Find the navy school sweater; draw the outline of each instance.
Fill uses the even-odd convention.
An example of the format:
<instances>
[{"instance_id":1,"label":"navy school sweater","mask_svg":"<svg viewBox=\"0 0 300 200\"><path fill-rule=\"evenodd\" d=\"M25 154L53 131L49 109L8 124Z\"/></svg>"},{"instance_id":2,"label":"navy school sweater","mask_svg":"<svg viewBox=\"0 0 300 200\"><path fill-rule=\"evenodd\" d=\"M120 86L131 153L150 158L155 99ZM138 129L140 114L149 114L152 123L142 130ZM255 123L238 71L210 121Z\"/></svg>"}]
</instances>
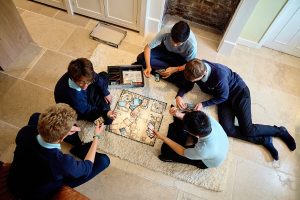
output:
<instances>
[{"instance_id":1,"label":"navy school sweater","mask_svg":"<svg viewBox=\"0 0 300 200\"><path fill-rule=\"evenodd\" d=\"M38 142L36 137L38 133L36 126L30 126L30 125L22 128L19 132L16 138L16 147L13 160L10 171L8 180L11 191L23 199L49 199L63 184L64 180L70 180L80 178L84 178L90 175L93 166L92 162L87 160L83 161L82 160L78 161L70 155L64 154L57 148L49 149L42 147Z\"/></svg>"},{"instance_id":2,"label":"navy school sweater","mask_svg":"<svg viewBox=\"0 0 300 200\"><path fill-rule=\"evenodd\" d=\"M110 94L108 90L108 82L104 76L100 74L95 73L94 78L94 82L88 86L87 90L83 90L79 91L70 87L68 81L70 77L67 71L61 78L60 78L55 87L54 94L56 103L65 103L71 106L76 111L78 115L78 119L84 119L89 121L93 121L101 116L105 116L109 108L99 107L90 97L90 93L93 88L99 91L99 95L103 98Z\"/></svg>"},{"instance_id":3,"label":"navy school sweater","mask_svg":"<svg viewBox=\"0 0 300 200\"><path fill-rule=\"evenodd\" d=\"M222 103L222 102L226 101L233 96L239 93L243 88L247 87L245 83L239 75L226 66L218 63L214 63L204 60L203 61L211 66L211 73L206 82L202 82L201 80L194 82L189 82L179 89L177 96L182 96L193 88L195 83L199 86L202 91L213 96L213 98L206 101L202 102L203 107L209 106Z\"/></svg>"}]
</instances>

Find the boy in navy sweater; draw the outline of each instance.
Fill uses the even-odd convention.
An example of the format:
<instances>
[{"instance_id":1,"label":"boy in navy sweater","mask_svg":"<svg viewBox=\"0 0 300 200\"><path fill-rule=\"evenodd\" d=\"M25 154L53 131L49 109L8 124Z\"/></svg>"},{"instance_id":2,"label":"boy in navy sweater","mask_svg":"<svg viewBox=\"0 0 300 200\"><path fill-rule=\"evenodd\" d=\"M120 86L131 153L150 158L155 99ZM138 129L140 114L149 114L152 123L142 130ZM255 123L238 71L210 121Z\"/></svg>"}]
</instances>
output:
<instances>
[{"instance_id":1,"label":"boy in navy sweater","mask_svg":"<svg viewBox=\"0 0 300 200\"><path fill-rule=\"evenodd\" d=\"M251 101L249 88L247 86L240 76L227 67L221 64L209 62L205 60L194 59L186 64L184 75L189 82L179 89L176 99L176 103L179 108L185 108L186 106L182 99L183 95L192 89L195 83L199 86L202 91L213 96L213 98L206 101L200 102L196 105L195 110L200 110L204 107L214 105L218 105L218 114L220 123L224 129L228 136L237 138L257 144L261 144L268 149L275 161L279 159L277 150L275 148L272 143L272 137L279 137L288 147L293 152L296 148L296 144L294 139L288 132L285 127L281 126L281 127L257 124L253 124L251 110ZM236 116L239 124L240 125L234 126L234 120Z\"/></svg>"},{"instance_id":2,"label":"boy in navy sweater","mask_svg":"<svg viewBox=\"0 0 300 200\"><path fill-rule=\"evenodd\" d=\"M108 75L105 71L98 74L94 72L92 62L85 58L78 58L78 59L71 61L68 67L68 72L63 75L57 83L55 87L54 94L56 103L65 103L70 105L76 111L78 115L78 119L93 121L102 116L106 125L111 124L113 119L115 119L116 115L113 111L110 110L110 104L112 101L112 96L108 90Z\"/></svg>"},{"instance_id":3,"label":"boy in navy sweater","mask_svg":"<svg viewBox=\"0 0 300 200\"><path fill-rule=\"evenodd\" d=\"M19 132L16 138L16 147L13 160L10 171L8 180L11 191L18 197L22 199L50 199L53 195L63 184L72 187L76 187L88 181L106 168L107 168L110 162L108 156L96 152L99 135L104 129L103 124L97 124L94 139L87 147L79 149L83 156L82 160L77 160L71 156L61 152L61 143L66 136L74 134L79 128L73 125L76 123L77 114L71 107L66 104L58 104L48 108L44 113L40 114L37 127L30 120L30 125L24 126Z\"/></svg>"}]
</instances>

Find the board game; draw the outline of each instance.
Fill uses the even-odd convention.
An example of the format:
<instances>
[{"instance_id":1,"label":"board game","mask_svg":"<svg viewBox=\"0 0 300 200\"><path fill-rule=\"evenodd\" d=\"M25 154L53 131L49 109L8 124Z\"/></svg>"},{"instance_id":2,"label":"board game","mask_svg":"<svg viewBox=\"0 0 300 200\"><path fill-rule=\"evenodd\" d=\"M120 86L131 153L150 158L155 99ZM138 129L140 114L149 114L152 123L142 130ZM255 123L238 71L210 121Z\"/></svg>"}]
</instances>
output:
<instances>
[{"instance_id":1,"label":"board game","mask_svg":"<svg viewBox=\"0 0 300 200\"><path fill-rule=\"evenodd\" d=\"M127 90L123 90L117 102L114 110L117 114L117 118L113 122L112 124L107 127L108 131L139 142L152 146L154 146L156 138L153 137L152 129L159 130L163 118L163 114L166 108L167 103L157 100L149 98L133 92Z\"/></svg>"}]
</instances>

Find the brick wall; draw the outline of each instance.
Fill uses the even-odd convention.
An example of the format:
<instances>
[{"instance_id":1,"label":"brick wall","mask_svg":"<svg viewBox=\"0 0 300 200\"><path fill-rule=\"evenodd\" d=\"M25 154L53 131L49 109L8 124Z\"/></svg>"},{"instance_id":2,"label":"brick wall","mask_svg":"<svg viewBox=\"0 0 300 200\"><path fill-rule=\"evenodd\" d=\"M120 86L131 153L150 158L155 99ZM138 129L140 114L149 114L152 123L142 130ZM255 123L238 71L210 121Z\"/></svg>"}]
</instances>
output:
<instances>
[{"instance_id":1,"label":"brick wall","mask_svg":"<svg viewBox=\"0 0 300 200\"><path fill-rule=\"evenodd\" d=\"M224 33L228 24L229 24L230 20L234 13L240 1L241 0L166 0L165 13L171 15L176 15L183 18L188 20L202 25L207 26L220 32Z\"/></svg>"}]
</instances>

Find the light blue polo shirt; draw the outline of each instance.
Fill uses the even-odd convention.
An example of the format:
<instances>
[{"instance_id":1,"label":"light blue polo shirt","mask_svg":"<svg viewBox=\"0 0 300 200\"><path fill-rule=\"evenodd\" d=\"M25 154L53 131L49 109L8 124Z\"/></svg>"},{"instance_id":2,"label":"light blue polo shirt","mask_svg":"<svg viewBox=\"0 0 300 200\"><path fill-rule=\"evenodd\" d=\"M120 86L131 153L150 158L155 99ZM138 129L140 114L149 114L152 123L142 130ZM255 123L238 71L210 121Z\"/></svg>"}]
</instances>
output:
<instances>
[{"instance_id":1,"label":"light blue polo shirt","mask_svg":"<svg viewBox=\"0 0 300 200\"><path fill-rule=\"evenodd\" d=\"M167 27L160 31L156 36L148 45L150 48L151 49L152 49L161 44L162 41L168 51L180 54L183 57L188 61L192 60L192 59L196 58L197 54L197 41L193 32L191 30L190 33L189 38L182 44L180 46L176 46L176 48L173 44L171 34L171 27Z\"/></svg>"},{"instance_id":2,"label":"light blue polo shirt","mask_svg":"<svg viewBox=\"0 0 300 200\"><path fill-rule=\"evenodd\" d=\"M222 127L214 118L209 116L210 121L211 123L212 131L208 136L201 138L199 138L194 148L189 148L184 150L184 156L190 159L195 160L202 160L202 161L206 166L210 168L219 166L226 158L228 153L229 143L228 138L225 132Z\"/></svg>"}]
</instances>

